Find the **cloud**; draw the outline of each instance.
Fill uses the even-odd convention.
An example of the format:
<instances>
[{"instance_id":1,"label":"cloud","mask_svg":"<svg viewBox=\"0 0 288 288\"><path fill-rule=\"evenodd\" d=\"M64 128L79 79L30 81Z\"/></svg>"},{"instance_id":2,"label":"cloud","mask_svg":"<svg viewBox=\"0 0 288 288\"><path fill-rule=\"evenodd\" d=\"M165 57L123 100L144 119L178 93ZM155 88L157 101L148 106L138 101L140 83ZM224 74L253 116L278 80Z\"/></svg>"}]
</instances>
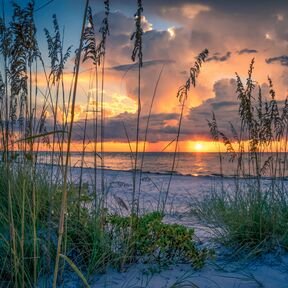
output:
<instances>
[{"instance_id":1,"label":"cloud","mask_svg":"<svg viewBox=\"0 0 288 288\"><path fill-rule=\"evenodd\" d=\"M136 141L136 128L137 118L136 114L125 112L111 118L107 118L105 122L105 141L115 141L126 142L128 141L126 136L125 129L126 128L130 141ZM157 114L152 114L150 118L150 122L148 134L148 142L166 141L170 141L174 137L177 130L175 124L171 125L170 123L178 123L177 121L180 116L176 113L161 113ZM75 127L74 140L81 140L83 136L84 120L79 121ZM147 115L140 118L140 133L139 137L140 141L144 140L144 136L147 120ZM88 139L92 140L93 135L95 128L93 123L93 119L89 119L86 127L87 131Z\"/></svg>"},{"instance_id":2,"label":"cloud","mask_svg":"<svg viewBox=\"0 0 288 288\"><path fill-rule=\"evenodd\" d=\"M219 127L225 131L228 121L234 121L237 125L238 105L237 98L235 93L236 89L236 79L221 79L215 83L213 89L215 98L206 99L200 106L189 109L188 115L184 117L181 132L181 140L188 140L201 138L207 139L210 137L207 122L206 120L211 118L211 112L214 111L219 120ZM107 118L105 122L105 141L114 141L127 142L124 126L128 132L130 141L135 141L137 116L136 113L125 112L113 117ZM166 141L170 141L174 139L178 129L179 111L176 113L156 113L152 114L150 120L148 142ZM140 119L140 141L144 139L144 133L147 121L147 115L142 115ZM84 121L78 121L78 125L75 128L75 140L81 140L84 125ZM95 128L93 125L93 119L89 119L87 126L87 135L92 139L93 132Z\"/></svg>"},{"instance_id":3,"label":"cloud","mask_svg":"<svg viewBox=\"0 0 288 288\"><path fill-rule=\"evenodd\" d=\"M109 31L110 35L126 35L132 32L135 26L133 15L130 16L132 17L127 16L122 13L118 11L112 11L114 12L110 12L109 23ZM100 27L102 23L102 21L105 16L104 10L100 12L96 13L93 17L93 22L94 20L95 27ZM141 23L143 28L144 32L151 31L153 28L153 26L144 15L143 15Z\"/></svg>"},{"instance_id":4,"label":"cloud","mask_svg":"<svg viewBox=\"0 0 288 288\"><path fill-rule=\"evenodd\" d=\"M238 108L238 103L236 93L236 80L231 78L232 79L222 79L215 82L213 88L214 94L214 98L210 98L203 102L200 106L190 109L188 117L185 126L189 126L189 125L193 127L192 132L194 134L198 137L209 139L210 137L207 121L211 119L212 112L214 112L216 116L218 124L219 129L223 131L223 132L227 132L227 124L231 121L236 124L239 123ZM189 133L187 129L185 130Z\"/></svg>"},{"instance_id":5,"label":"cloud","mask_svg":"<svg viewBox=\"0 0 288 288\"><path fill-rule=\"evenodd\" d=\"M238 50L238 55L249 54L259 53L258 52L258 50L254 49L250 49L246 48L244 49L243 49L239 51Z\"/></svg>"},{"instance_id":6,"label":"cloud","mask_svg":"<svg viewBox=\"0 0 288 288\"><path fill-rule=\"evenodd\" d=\"M164 4L158 9L157 14L161 17L172 20L176 21L180 23L184 23L195 18L198 15L203 12L207 12L211 10L211 8L207 5L205 5L197 3L187 3L187 0L186 3L183 3L179 5L179 3L174 3L174 5Z\"/></svg>"},{"instance_id":7,"label":"cloud","mask_svg":"<svg viewBox=\"0 0 288 288\"><path fill-rule=\"evenodd\" d=\"M206 60L208 62L212 61L221 62L227 61L231 56L232 53L229 50L226 54L221 56L221 55L218 54L220 53L216 53L211 57Z\"/></svg>"},{"instance_id":8,"label":"cloud","mask_svg":"<svg viewBox=\"0 0 288 288\"><path fill-rule=\"evenodd\" d=\"M229 123L232 123L236 130L240 128L239 105L239 101L237 98L236 88L237 84L235 78L228 78L216 81L213 86L213 97L202 102L199 106L188 109L188 114L183 117L181 132L181 140L197 140L202 139L206 140L211 139L207 121L210 120L213 112L215 113L219 129L228 136L231 134ZM130 142L136 141L136 129L137 117L136 113L125 112L112 117L106 118L105 125L105 141L128 142L125 131L126 127ZM179 120L179 110L174 113L159 113L155 112L151 114L148 136L148 142L155 143L161 141L172 141L175 137L177 133ZM73 139L77 141L82 139L83 135L84 122L84 118L76 124ZM140 141L144 139L144 134L146 126L148 115L142 114L140 118ZM92 141L95 128L93 124L93 119L88 119L87 130L87 139ZM267 84L261 84L263 99L270 99L269 92L269 88ZM279 107L284 104L283 100L278 101ZM257 96L258 89L255 89L255 100Z\"/></svg>"},{"instance_id":9,"label":"cloud","mask_svg":"<svg viewBox=\"0 0 288 288\"><path fill-rule=\"evenodd\" d=\"M274 80L275 87L279 87L279 95L285 95L288 81L281 76L285 70L284 66L288 65L288 56L285 56L286 42L285 14L280 22L276 16L283 7L288 8L288 4L281 1L255 1L251 3L247 1L209 0L201 0L201 5L197 6L200 2L195 0L161 0L157 1L145 0L144 4L145 26L145 31L143 35L143 51L144 67L141 71L141 87L142 121L147 117L154 89L162 64L170 64L165 66L157 91L152 113L153 123L151 121L151 141L158 139L171 141L175 135L179 110L179 103L176 98L177 90L185 81L190 68L194 63L196 55L206 47L212 52L211 56L201 69L196 88L191 89L187 103L183 125L183 139L188 139L200 137L209 138L209 132L206 119L210 119L212 110L214 111L221 127L226 127L229 120L237 123L238 105L235 93L235 80L231 79L236 71L245 79L251 58L255 53L256 65L253 76L260 84L267 79L267 72ZM137 4L134 0L125 0L121 1L111 1L110 34L107 40L106 67L112 67L106 70L105 86L121 87L121 93L136 101L137 97L138 77L136 69L137 64L131 62L131 54L133 46L130 36L135 29L135 25L133 17ZM127 129L131 135L135 135L135 115L129 111L126 115L122 109L120 116L112 116L107 122L107 136L110 140L125 139L122 121L126 123ZM98 27L102 20L103 14L99 13L95 17L95 26ZM269 41L264 37L267 33L272 36ZM267 65L278 61L281 65ZM285 55L278 57L270 58L271 55ZM123 71L129 71L123 79ZM173 119L167 119L173 114ZM221 53L212 53L217 51Z\"/></svg>"},{"instance_id":10,"label":"cloud","mask_svg":"<svg viewBox=\"0 0 288 288\"><path fill-rule=\"evenodd\" d=\"M257 80L263 81L267 76L265 59L268 53L281 53L275 42L265 40L265 34L276 25L277 20L273 15L269 16L262 14L251 15L250 13L244 15L241 5L232 4L221 0L217 5L212 1L206 1L202 4L210 8L193 15L193 19L185 21L178 25L163 16L163 10L170 11L177 7L181 10L189 4L197 4L197 1L147 1L143 2L144 8L145 22L153 23L152 29L146 31L143 35L143 59L145 63L141 73L141 96L143 113L147 113L151 97L160 68L158 63L169 61L169 65L165 67L157 93L157 100L155 104L155 113L166 112L174 112L178 110L178 104L175 98L178 87L182 85L190 68L194 63L196 55L206 47L211 51L225 51L220 54L216 53L212 54L207 63L203 66L196 90L193 90L193 97L189 98L187 106L197 106L204 100L212 96L212 90L214 82L224 77L233 77L236 70L240 74L246 72L250 61L249 55L258 50L256 62L260 69L255 71ZM136 2L124 0L118 3L111 1L110 34L107 40L106 67L112 67L105 76L113 75L113 84L118 76L128 96L135 101L137 97L137 74L135 70L136 66L131 60L131 53L133 49L133 42L129 39L135 28L132 7L136 6ZM100 24L103 14L99 13L95 16L96 24ZM233 15L227 12L228 7L232 11L239 7L239 13ZM270 74L275 80L279 72L275 70ZM168 29L173 27L173 38ZM123 71L129 70L127 74L123 79ZM238 53L243 55L239 62ZM223 64L219 72L219 63ZM258 6L252 3L253 9ZM187 15L181 16L186 19ZM158 18L155 20L156 13Z\"/></svg>"},{"instance_id":11,"label":"cloud","mask_svg":"<svg viewBox=\"0 0 288 288\"><path fill-rule=\"evenodd\" d=\"M215 114L219 130L223 132L228 136L231 135L230 122L238 132L240 128L239 103L236 92L237 84L235 79L231 78L232 79L222 79L215 82L213 89L215 97L208 99L198 106L190 109L188 116L184 123L185 128L184 130L187 134L186 138L189 139L188 135L200 138L211 138L207 124L207 120L211 120L212 112ZM271 97L269 93L269 87L266 83L260 84L263 100L270 101ZM281 100L277 100L279 111L284 107L285 101L280 99ZM254 99L257 99L258 90L256 87L253 93ZM194 127L190 129L190 131L188 127Z\"/></svg>"},{"instance_id":12,"label":"cloud","mask_svg":"<svg viewBox=\"0 0 288 288\"><path fill-rule=\"evenodd\" d=\"M213 109L214 110L218 110L224 108L231 107L235 107L235 104L237 107L238 103L234 101L223 101L221 102L211 103L211 105Z\"/></svg>"},{"instance_id":13,"label":"cloud","mask_svg":"<svg viewBox=\"0 0 288 288\"><path fill-rule=\"evenodd\" d=\"M164 60L160 59L158 60L144 61L142 66L143 68L156 65L161 65L174 63L176 61L168 60ZM111 69L118 71L122 71L133 70L138 69L138 63L135 63L131 64L127 64L115 66L110 68Z\"/></svg>"},{"instance_id":14,"label":"cloud","mask_svg":"<svg viewBox=\"0 0 288 288\"><path fill-rule=\"evenodd\" d=\"M185 16L188 18L194 16L194 14L203 12L205 13L211 11L222 11L226 14L228 13L234 16L236 13L242 15L252 15L254 17L260 14L265 16L270 15L275 15L279 14L279 11L285 11L287 8L287 0L273 0L273 2L269 0L256 1L246 0L239 1L221 0L216 1L214 0L159 0L143 0L144 13L153 14L166 19L171 19L171 15L175 20L176 14L181 22ZM134 11L136 8L137 4L135 0L123 0L121 1L111 1L111 9L121 10L128 9ZM97 7L103 7L103 1L99 0L95 0ZM182 7L190 7L186 11L193 8L192 13L186 14ZM172 15L168 12L173 12Z\"/></svg>"},{"instance_id":15,"label":"cloud","mask_svg":"<svg viewBox=\"0 0 288 288\"><path fill-rule=\"evenodd\" d=\"M267 64L271 64L277 62L281 64L283 66L288 66L288 57L287 55L284 55L280 56L269 58L265 60Z\"/></svg>"}]
</instances>

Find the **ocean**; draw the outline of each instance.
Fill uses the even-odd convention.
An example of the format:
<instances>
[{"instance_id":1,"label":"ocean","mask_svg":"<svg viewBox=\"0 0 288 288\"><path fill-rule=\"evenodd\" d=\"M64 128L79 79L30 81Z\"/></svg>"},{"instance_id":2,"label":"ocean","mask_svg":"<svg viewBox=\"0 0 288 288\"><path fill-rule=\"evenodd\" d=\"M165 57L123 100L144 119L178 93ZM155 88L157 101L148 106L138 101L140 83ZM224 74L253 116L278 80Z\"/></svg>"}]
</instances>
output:
<instances>
[{"instance_id":1,"label":"ocean","mask_svg":"<svg viewBox=\"0 0 288 288\"><path fill-rule=\"evenodd\" d=\"M219 155L218 153L188 153L178 153L176 159L176 163L174 171L175 174L197 176L216 176L220 174ZM144 157L143 172L162 174L171 173L173 158L173 153L163 152L145 152ZM128 171L134 168L131 158L131 153L125 152L106 152L104 155L104 169L111 170L115 170ZM223 174L226 176L233 176L236 168L236 163L229 162L227 158L228 156L223 155L225 164L223 168ZM70 165L73 167L80 167L82 162L82 153L76 152L71 152L71 161ZM86 151L84 158L83 167L88 168L94 168L94 154ZM40 152L37 159L42 163L51 164L51 153L47 152ZM140 168L142 156L142 152L138 154L138 168ZM97 167L101 168L101 160L99 156L97 156ZM57 159L57 153L55 158Z\"/></svg>"}]
</instances>

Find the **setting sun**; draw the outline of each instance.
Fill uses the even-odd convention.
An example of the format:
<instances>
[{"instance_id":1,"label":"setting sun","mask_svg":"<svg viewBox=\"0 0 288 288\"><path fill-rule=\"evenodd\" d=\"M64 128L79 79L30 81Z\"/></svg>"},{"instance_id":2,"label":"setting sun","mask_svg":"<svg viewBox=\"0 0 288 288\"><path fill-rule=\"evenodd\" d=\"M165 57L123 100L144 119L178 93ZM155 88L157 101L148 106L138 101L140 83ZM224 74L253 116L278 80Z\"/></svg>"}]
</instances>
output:
<instances>
[{"instance_id":1,"label":"setting sun","mask_svg":"<svg viewBox=\"0 0 288 288\"><path fill-rule=\"evenodd\" d=\"M201 152L203 148L203 147L202 143L196 143L195 146L195 150L199 152Z\"/></svg>"}]
</instances>

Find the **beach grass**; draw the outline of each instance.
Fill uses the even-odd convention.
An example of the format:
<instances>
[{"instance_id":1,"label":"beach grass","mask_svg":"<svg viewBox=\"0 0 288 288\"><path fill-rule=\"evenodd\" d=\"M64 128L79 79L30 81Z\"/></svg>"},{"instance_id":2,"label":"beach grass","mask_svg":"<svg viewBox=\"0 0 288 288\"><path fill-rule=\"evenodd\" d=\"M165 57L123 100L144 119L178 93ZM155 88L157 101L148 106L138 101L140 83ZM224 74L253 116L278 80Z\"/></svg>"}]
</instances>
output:
<instances>
[{"instance_id":1,"label":"beach grass","mask_svg":"<svg viewBox=\"0 0 288 288\"><path fill-rule=\"evenodd\" d=\"M138 174L138 154L141 101L140 95L142 56L142 40L141 15L143 8L139 0L136 21L135 48L132 54L133 61L139 61L138 101L136 151L131 153L131 157L134 161L132 203L126 204L119 196L117 200L118 204L124 206L127 215L110 211L107 202L107 188L105 183L104 162L105 125L104 94L106 39L109 33L109 1L104 1L105 17L102 22L100 42L96 45L96 35L93 19L93 13L88 0L85 5L81 35L79 39L79 48L76 52L71 84L69 88L64 80L64 69L72 54L71 47L64 51L64 39L57 17L53 15L53 32L44 29L48 47L48 58L44 61L37 42L34 18L34 2L30 1L25 8L13 3L13 16L10 22L5 19L5 6L1 20L0 48L5 68L1 70L0 85L1 98L0 105L0 117L2 160L0 167L0 287L62 287L72 274L78 278L79 282L87 287L96 273L104 273L109 266L123 271L128 265L141 261L157 264L161 267L176 261L183 261L189 263L195 268L201 268L212 253L207 249L202 249L197 246L194 237L194 230L178 224L166 224L162 222L164 214L157 211L146 214L140 214L139 200L141 189L141 179L136 191L136 179L143 176ZM96 91L91 97L97 102L96 111L93 110L94 145L93 150L94 162L92 182L86 183L83 178L84 157L88 140L87 133L88 110L86 113L81 155L80 179L75 181L71 176L71 151L80 64L91 61L93 76L89 88ZM48 165L43 165L38 157L43 144L49 152ZM44 74L46 85L44 90L38 86L39 73ZM150 109L151 114L161 72L157 81ZM148 117L145 134L145 142L147 140L149 121ZM98 79L98 69L101 64L101 85ZM100 154L97 148L98 142L100 146ZM143 168L144 157L140 162ZM98 165L101 161L100 175ZM89 104L89 96L87 102L87 111Z\"/></svg>"},{"instance_id":2,"label":"beach grass","mask_svg":"<svg viewBox=\"0 0 288 288\"><path fill-rule=\"evenodd\" d=\"M203 50L196 59L189 72L189 77L176 95L180 102L179 118L175 137L168 145L175 144L167 188L163 193L159 192L157 209L148 213L141 213L140 201L142 172L152 110L163 68L156 82L146 123L141 123L141 106L142 36L143 1L138 1L135 17L134 47L132 51L132 59L138 65L137 76L137 112L135 116L136 135L131 136L123 123L129 146L130 138L135 139L135 152L131 151L132 191L130 204L117 196L116 202L126 213L118 213L109 209L108 196L109 189L105 180L105 70L106 44L109 34L110 5L108 0L103 1L105 14L100 29L100 40L93 23L93 11L86 0L81 35L79 35L79 47L75 54L72 80L69 88L64 80L64 69L69 60L72 64L71 47L64 51L64 39L56 15L53 16L53 32L45 30L49 57L44 61L37 42L34 18L34 2L30 1L25 8L13 3L13 19L5 19L5 8L0 23L0 50L4 65L0 72L0 142L2 157L0 170L0 287L65 287L65 282L72 275L76 276L80 284L88 287L96 273L105 273L110 266L123 272L131 263L156 263L160 269L174 263L189 263L193 269L201 269L209 258L213 256L213 252L197 245L194 229L178 224L167 224L163 222L171 183L175 170L185 106L189 91L196 85L201 66L208 56L208 49ZM191 209L192 214L211 226L218 240L240 252L249 251L254 255L288 246L288 197L286 191L286 177L288 126L288 99L281 110L277 103L272 81L268 79L270 100L264 100L261 89L252 78L254 59L250 66L245 86L237 74L237 96L239 100L240 127L235 127L231 124L231 137L219 130L215 114L208 123L214 142L224 142L230 159L235 163L235 185L231 188L224 187L223 166L224 157L219 149L221 185L202 200L194 200ZM71 147L73 143L74 119L77 99L79 71L82 63L92 66L84 125L79 180L71 178ZM90 183L86 183L83 175L86 149L89 141L93 141L93 170ZM93 136L89 140L87 129L90 96L96 104L93 111ZM40 149L44 145L50 153L50 165L42 165L38 158ZM46 87L41 89L38 84L39 73L45 78ZM180 287L187 279L179 279L173 287ZM140 140L144 138L144 149L140 151ZM146 131L140 131L140 127L146 127Z\"/></svg>"},{"instance_id":3,"label":"beach grass","mask_svg":"<svg viewBox=\"0 0 288 288\"><path fill-rule=\"evenodd\" d=\"M236 97L239 101L239 125L235 126L231 123L227 123L230 128L230 136L219 129L215 114L212 115L212 120L208 122L213 140L217 143L222 139L227 150L219 153L220 171L223 171L224 160L234 163L234 183L229 187L224 185L223 174L219 179L219 186L214 188L201 200L196 200L191 206L191 211L193 215L210 225L217 239L226 245L233 247L239 252L246 253L250 251L252 255L259 255L277 249L287 249L287 237L288 233L287 218L288 214L287 173L287 98L283 106L277 102L272 80L268 77L268 92L264 96L261 88L253 78L254 60L253 58L248 71L248 76L245 85L236 73L237 83Z\"/></svg>"},{"instance_id":4,"label":"beach grass","mask_svg":"<svg viewBox=\"0 0 288 288\"><path fill-rule=\"evenodd\" d=\"M206 259L212 254L209 250L197 248L193 240L194 231L181 225L162 223L163 215L159 212L140 216L131 221L129 216L122 216L105 211L100 215L95 215L90 209L93 198L84 184L81 193L81 205L79 218L78 195L78 187L71 184L68 188L67 211L65 222L65 233L63 237L63 248L60 258L69 264L60 263L59 267L58 284L65 283L65 277L69 277L69 273L77 273L81 280L84 276L87 282L96 273L104 273L108 267L123 269L123 259L127 265L145 259L145 263L157 263L161 266L178 261L185 261L197 268L202 268ZM1 287L31 287L40 281L50 288L52 279L51 275L57 251L58 225L61 204L62 184L52 184L45 170L31 174L23 167L15 166L8 174L6 168L3 164L0 168L1 226L0 259L2 264L0 278ZM34 189L37 205L34 210L30 200ZM11 199L11 207L7 202L7 189L10 189ZM131 224L138 223L136 231ZM132 240L127 237L134 231ZM51 216L48 209L53 206ZM36 243L33 242L36 233ZM34 268L36 275L34 280Z\"/></svg>"},{"instance_id":5,"label":"beach grass","mask_svg":"<svg viewBox=\"0 0 288 288\"><path fill-rule=\"evenodd\" d=\"M248 253L252 256L259 256L265 253L287 249L288 231L287 219L288 215L288 208L287 195L283 195L281 188L274 188L274 196L271 195L271 187L266 187L261 190L260 195L255 188L255 182L249 180L249 183L245 183L238 191L237 195L230 190L229 192L221 191L213 191L210 195L199 201L195 201L191 206L192 214L196 216L207 224L211 228L216 239L228 247L232 248L240 254Z\"/></svg>"}]
</instances>

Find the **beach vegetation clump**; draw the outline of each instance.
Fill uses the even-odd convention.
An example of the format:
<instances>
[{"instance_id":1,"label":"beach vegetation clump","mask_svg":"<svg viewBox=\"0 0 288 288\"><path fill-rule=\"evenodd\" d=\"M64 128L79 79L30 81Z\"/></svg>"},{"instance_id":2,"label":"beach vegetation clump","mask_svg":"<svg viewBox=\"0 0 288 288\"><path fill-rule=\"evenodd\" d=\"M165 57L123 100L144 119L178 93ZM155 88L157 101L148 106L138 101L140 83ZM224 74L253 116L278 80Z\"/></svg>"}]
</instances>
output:
<instances>
[{"instance_id":1,"label":"beach vegetation clump","mask_svg":"<svg viewBox=\"0 0 288 288\"><path fill-rule=\"evenodd\" d=\"M192 214L196 216L207 224L212 229L213 233L217 240L236 251L240 252L249 251L254 256L284 248L288 250L288 208L287 199L283 199L283 196L280 190L275 193L276 198L272 200L269 188L261 192L261 196L255 197L255 184L247 184L242 187L237 196L229 192L215 191L210 195L205 197L200 201L195 201L191 206Z\"/></svg>"},{"instance_id":2,"label":"beach vegetation clump","mask_svg":"<svg viewBox=\"0 0 288 288\"><path fill-rule=\"evenodd\" d=\"M107 209L100 215L95 215L88 206L94 196L90 192L85 182L82 186L81 195L80 217L79 218L78 193L78 187L71 184L68 189L69 194L68 201L68 210L65 222L64 249L60 256L65 255L66 266L62 261L59 267L58 283L65 283L65 279L73 272L70 263L83 273L88 282L95 273L103 273L111 266L119 269L123 268L123 259L125 259L125 265L138 262L155 263L161 267L171 264L175 261L191 263L194 268L201 268L211 253L209 250L198 248L194 239L194 230L178 224L163 224L163 214L157 212L149 213L131 221L131 216L122 216L115 214L109 214ZM36 274L38 283L46 283L48 288L51 283L51 274L57 249L57 231L60 212L62 185L58 184L51 185L49 176L45 175L44 171L32 174L18 167L12 172L7 173L5 165L1 165L0 170L0 217L1 225L0 260L2 264L0 278L0 284L9 285L15 282L15 287L25 283L28 287L33 285L34 257L33 232L35 228L37 235L37 253L38 257ZM34 188L37 200L37 206L34 214L29 198L33 192ZM9 211L6 194L9 188L13 202L13 209ZM132 238L128 239L131 229L131 223L138 222ZM133 245L133 249L127 249L128 244ZM52 205L53 209L50 216L49 209ZM10 258L10 254L16 258Z\"/></svg>"},{"instance_id":3,"label":"beach vegetation clump","mask_svg":"<svg viewBox=\"0 0 288 288\"><path fill-rule=\"evenodd\" d=\"M142 1L137 1L137 10L134 16L135 30L130 39L135 41L131 59L138 64L137 114L135 144L135 153L131 152L133 179L132 201L126 205L122 200L122 205L131 216L111 215L108 199L109 186L105 178L105 155L104 151L105 135L105 71L106 43L109 33L109 22L110 8L108 0L104 0L104 18L100 27L100 40L97 36L94 14L88 0L85 1L79 45L73 56L72 45L66 49L65 36L57 17L53 15L52 31L44 30L48 48L46 53L41 54L37 39L38 31L34 21L35 3L31 0L25 8L13 2L11 22L5 19L5 4L0 22L0 51L1 55L0 88L0 148L2 161L0 167L0 287L64 287L66 279L73 273L87 286L92 276L99 272L105 272L108 266L113 266L121 269L126 265L142 260L148 262L157 262L162 265L171 263L175 260L189 262L196 268L201 268L210 254L208 250L198 248L193 238L194 231L178 224L163 224L163 213L149 213L143 215L139 207L140 199L142 172L138 176L139 163L142 171L144 162L144 152L140 163L139 152L141 117L141 71L143 63L142 38L145 32L142 27L143 13ZM76 134L75 128L82 123L77 121L77 99L79 92L78 86L82 62L92 65L85 115L79 177L75 177L71 154ZM202 65L208 54L206 48L197 58L186 83L179 91L178 95L182 109L179 125L173 164L174 169L184 105L190 87L194 86ZM85 153L89 143L93 143L93 168L91 180L88 185L83 173L85 165ZM144 144L148 138L149 123L158 84L161 77L162 68L154 90L145 131ZM169 190L169 186L162 206L158 205L158 209L164 212ZM92 121L93 135L88 135L88 121ZM70 74L66 66L74 63ZM67 74L71 75L71 83L66 78ZM93 120L88 118L88 113L93 116ZM43 9L46 4L36 10ZM93 110L88 109L92 104Z\"/></svg>"},{"instance_id":4,"label":"beach vegetation clump","mask_svg":"<svg viewBox=\"0 0 288 288\"><path fill-rule=\"evenodd\" d=\"M147 263L155 262L161 265L168 265L175 261L190 262L194 268L200 268L204 266L205 261L212 253L209 249L199 249L193 239L194 233L194 229L178 224L166 224L162 222L163 218L163 214L159 212L152 212L137 218L133 221L137 221L137 229L133 235L133 241L135 249L135 255L131 254L128 258L132 260L136 258L141 259ZM130 218L134 216L123 217L118 215L112 215L108 217L113 240L121 234L123 238L122 242L127 237L131 228L131 223L133 223Z\"/></svg>"},{"instance_id":5,"label":"beach vegetation clump","mask_svg":"<svg viewBox=\"0 0 288 288\"><path fill-rule=\"evenodd\" d=\"M263 89L252 77L254 68L254 58L248 70L248 75L245 85L238 74L236 74L236 92L239 103L239 123L235 125L230 123L232 137L227 136L227 132L223 132L218 125L215 114L212 115L212 120L208 122L212 138L216 142L222 141L226 147L226 151L219 154L221 166L224 160L234 163L235 171L234 181L232 185L227 186L222 175L219 180L220 185L201 200L192 201L191 209L193 214L210 224L218 240L230 246L236 247L242 251L247 249L256 254L273 250L277 248L288 248L288 221L287 167L287 150L288 124L287 111L288 103L287 98L282 106L276 99L276 95L272 81L269 77L265 95Z\"/></svg>"}]
</instances>

